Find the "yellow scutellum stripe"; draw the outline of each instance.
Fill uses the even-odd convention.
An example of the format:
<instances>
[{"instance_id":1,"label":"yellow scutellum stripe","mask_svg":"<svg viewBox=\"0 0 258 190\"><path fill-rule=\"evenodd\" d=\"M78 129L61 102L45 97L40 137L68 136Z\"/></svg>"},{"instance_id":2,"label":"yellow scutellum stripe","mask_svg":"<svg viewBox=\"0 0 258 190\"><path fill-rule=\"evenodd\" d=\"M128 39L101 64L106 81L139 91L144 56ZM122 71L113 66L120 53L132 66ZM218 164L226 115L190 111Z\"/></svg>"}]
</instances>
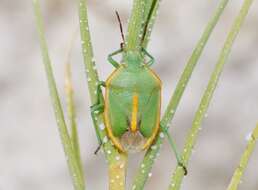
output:
<instances>
[{"instance_id":1,"label":"yellow scutellum stripe","mask_svg":"<svg viewBox=\"0 0 258 190\"><path fill-rule=\"evenodd\" d=\"M138 106L138 95L135 94L133 97L132 107L132 111L131 124L131 130L132 132L136 132L137 130L137 122Z\"/></svg>"}]
</instances>

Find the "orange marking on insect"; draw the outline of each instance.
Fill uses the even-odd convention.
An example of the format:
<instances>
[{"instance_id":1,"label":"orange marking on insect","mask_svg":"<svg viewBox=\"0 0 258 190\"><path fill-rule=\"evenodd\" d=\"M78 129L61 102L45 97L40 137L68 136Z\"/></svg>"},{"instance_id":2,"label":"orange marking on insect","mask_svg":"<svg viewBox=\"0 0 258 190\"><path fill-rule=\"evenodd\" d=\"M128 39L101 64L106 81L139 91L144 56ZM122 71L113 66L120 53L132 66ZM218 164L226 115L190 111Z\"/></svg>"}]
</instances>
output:
<instances>
[{"instance_id":1,"label":"orange marking on insect","mask_svg":"<svg viewBox=\"0 0 258 190\"><path fill-rule=\"evenodd\" d=\"M137 130L137 121L138 105L138 95L133 95L132 109L131 124L131 130L132 132L136 132Z\"/></svg>"}]
</instances>

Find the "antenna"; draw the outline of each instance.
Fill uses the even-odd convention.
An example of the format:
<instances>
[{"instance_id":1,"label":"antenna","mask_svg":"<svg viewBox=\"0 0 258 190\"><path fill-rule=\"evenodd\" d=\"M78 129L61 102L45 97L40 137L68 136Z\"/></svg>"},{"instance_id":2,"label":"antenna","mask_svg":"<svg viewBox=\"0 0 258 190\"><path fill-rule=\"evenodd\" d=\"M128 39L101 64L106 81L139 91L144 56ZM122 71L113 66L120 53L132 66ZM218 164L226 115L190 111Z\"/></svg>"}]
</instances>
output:
<instances>
[{"instance_id":1,"label":"antenna","mask_svg":"<svg viewBox=\"0 0 258 190\"><path fill-rule=\"evenodd\" d=\"M145 23L143 35L141 40L141 44L143 44L147 31L148 27L150 23L151 17L153 16L154 8L156 7L158 0L154 0L152 3L149 13L147 19Z\"/></svg>"},{"instance_id":2,"label":"antenna","mask_svg":"<svg viewBox=\"0 0 258 190\"><path fill-rule=\"evenodd\" d=\"M117 18L119 23L120 31L122 37L122 41L123 41L121 44L121 45L122 50L125 43L125 37L124 36L122 23L118 12L119 11L115 11L116 13Z\"/></svg>"}]
</instances>

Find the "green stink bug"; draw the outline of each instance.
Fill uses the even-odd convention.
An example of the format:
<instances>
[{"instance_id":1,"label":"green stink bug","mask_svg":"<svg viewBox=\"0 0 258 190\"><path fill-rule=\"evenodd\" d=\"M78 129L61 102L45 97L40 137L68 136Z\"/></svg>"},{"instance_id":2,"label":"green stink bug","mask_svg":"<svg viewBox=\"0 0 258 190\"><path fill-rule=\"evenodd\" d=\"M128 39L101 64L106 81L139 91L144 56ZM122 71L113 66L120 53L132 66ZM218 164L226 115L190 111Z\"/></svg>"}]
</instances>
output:
<instances>
[{"instance_id":1,"label":"green stink bug","mask_svg":"<svg viewBox=\"0 0 258 190\"><path fill-rule=\"evenodd\" d=\"M104 123L106 127L107 133L110 139L118 150L125 153L132 152L137 152L148 149L152 145L160 130L167 136L175 154L178 162L185 170L185 174L187 173L186 169L182 163L171 137L165 128L160 125L161 93L161 81L159 78L150 67L154 62L154 58L143 48L138 51L130 51L125 49L124 46L125 42L121 22L118 13L117 13L123 40L121 48L108 56L108 61L116 68L105 82L100 83L97 91L98 101L96 104L91 107L92 115L104 111ZM119 63L113 59L113 56L121 53L123 54L123 60ZM100 88L101 86L105 87L105 92L104 101L100 93L101 92ZM150 17L149 15L147 21L143 38L145 37L146 31ZM150 16L153 10L152 8L149 14ZM149 60L145 61L147 57ZM99 137L100 143L102 142Z\"/></svg>"}]
</instances>

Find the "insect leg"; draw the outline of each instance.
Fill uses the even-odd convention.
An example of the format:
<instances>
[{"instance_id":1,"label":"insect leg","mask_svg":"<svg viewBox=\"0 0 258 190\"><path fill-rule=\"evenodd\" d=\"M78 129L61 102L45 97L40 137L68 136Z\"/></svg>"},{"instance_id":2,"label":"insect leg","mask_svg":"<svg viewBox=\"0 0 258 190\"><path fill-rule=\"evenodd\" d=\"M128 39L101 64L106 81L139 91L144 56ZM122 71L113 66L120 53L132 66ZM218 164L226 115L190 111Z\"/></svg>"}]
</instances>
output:
<instances>
[{"instance_id":1,"label":"insect leg","mask_svg":"<svg viewBox=\"0 0 258 190\"><path fill-rule=\"evenodd\" d=\"M174 142L166 127L165 127L161 125L160 125L162 132L165 133L166 137L167 136L169 143L172 148L172 149L175 154L177 161L178 165L182 167L184 171L184 175L187 175L188 172L186 167L185 166L182 161L182 159L177 150L176 144Z\"/></svg>"},{"instance_id":2,"label":"insect leg","mask_svg":"<svg viewBox=\"0 0 258 190\"><path fill-rule=\"evenodd\" d=\"M102 141L99 133L99 129L97 127L97 118L98 114L102 113L104 110L104 104L103 97L101 95L101 86L104 86L105 88L105 82L101 81L101 83L100 81L97 87L97 102L93 105L90 107L91 113L91 115L93 119L94 125L98 140L99 144L98 148L96 149L95 153L96 155L102 145Z\"/></svg>"},{"instance_id":3,"label":"insect leg","mask_svg":"<svg viewBox=\"0 0 258 190\"><path fill-rule=\"evenodd\" d=\"M148 67L149 66L150 66L154 64L155 62L155 60L153 56L148 53L146 49L142 48L142 50L143 54L147 56L150 60L146 63Z\"/></svg>"},{"instance_id":4,"label":"insect leg","mask_svg":"<svg viewBox=\"0 0 258 190\"><path fill-rule=\"evenodd\" d=\"M113 55L114 56L122 52L124 50L120 49L108 55L108 61L116 68L118 68L120 65L118 62L113 59Z\"/></svg>"}]
</instances>

